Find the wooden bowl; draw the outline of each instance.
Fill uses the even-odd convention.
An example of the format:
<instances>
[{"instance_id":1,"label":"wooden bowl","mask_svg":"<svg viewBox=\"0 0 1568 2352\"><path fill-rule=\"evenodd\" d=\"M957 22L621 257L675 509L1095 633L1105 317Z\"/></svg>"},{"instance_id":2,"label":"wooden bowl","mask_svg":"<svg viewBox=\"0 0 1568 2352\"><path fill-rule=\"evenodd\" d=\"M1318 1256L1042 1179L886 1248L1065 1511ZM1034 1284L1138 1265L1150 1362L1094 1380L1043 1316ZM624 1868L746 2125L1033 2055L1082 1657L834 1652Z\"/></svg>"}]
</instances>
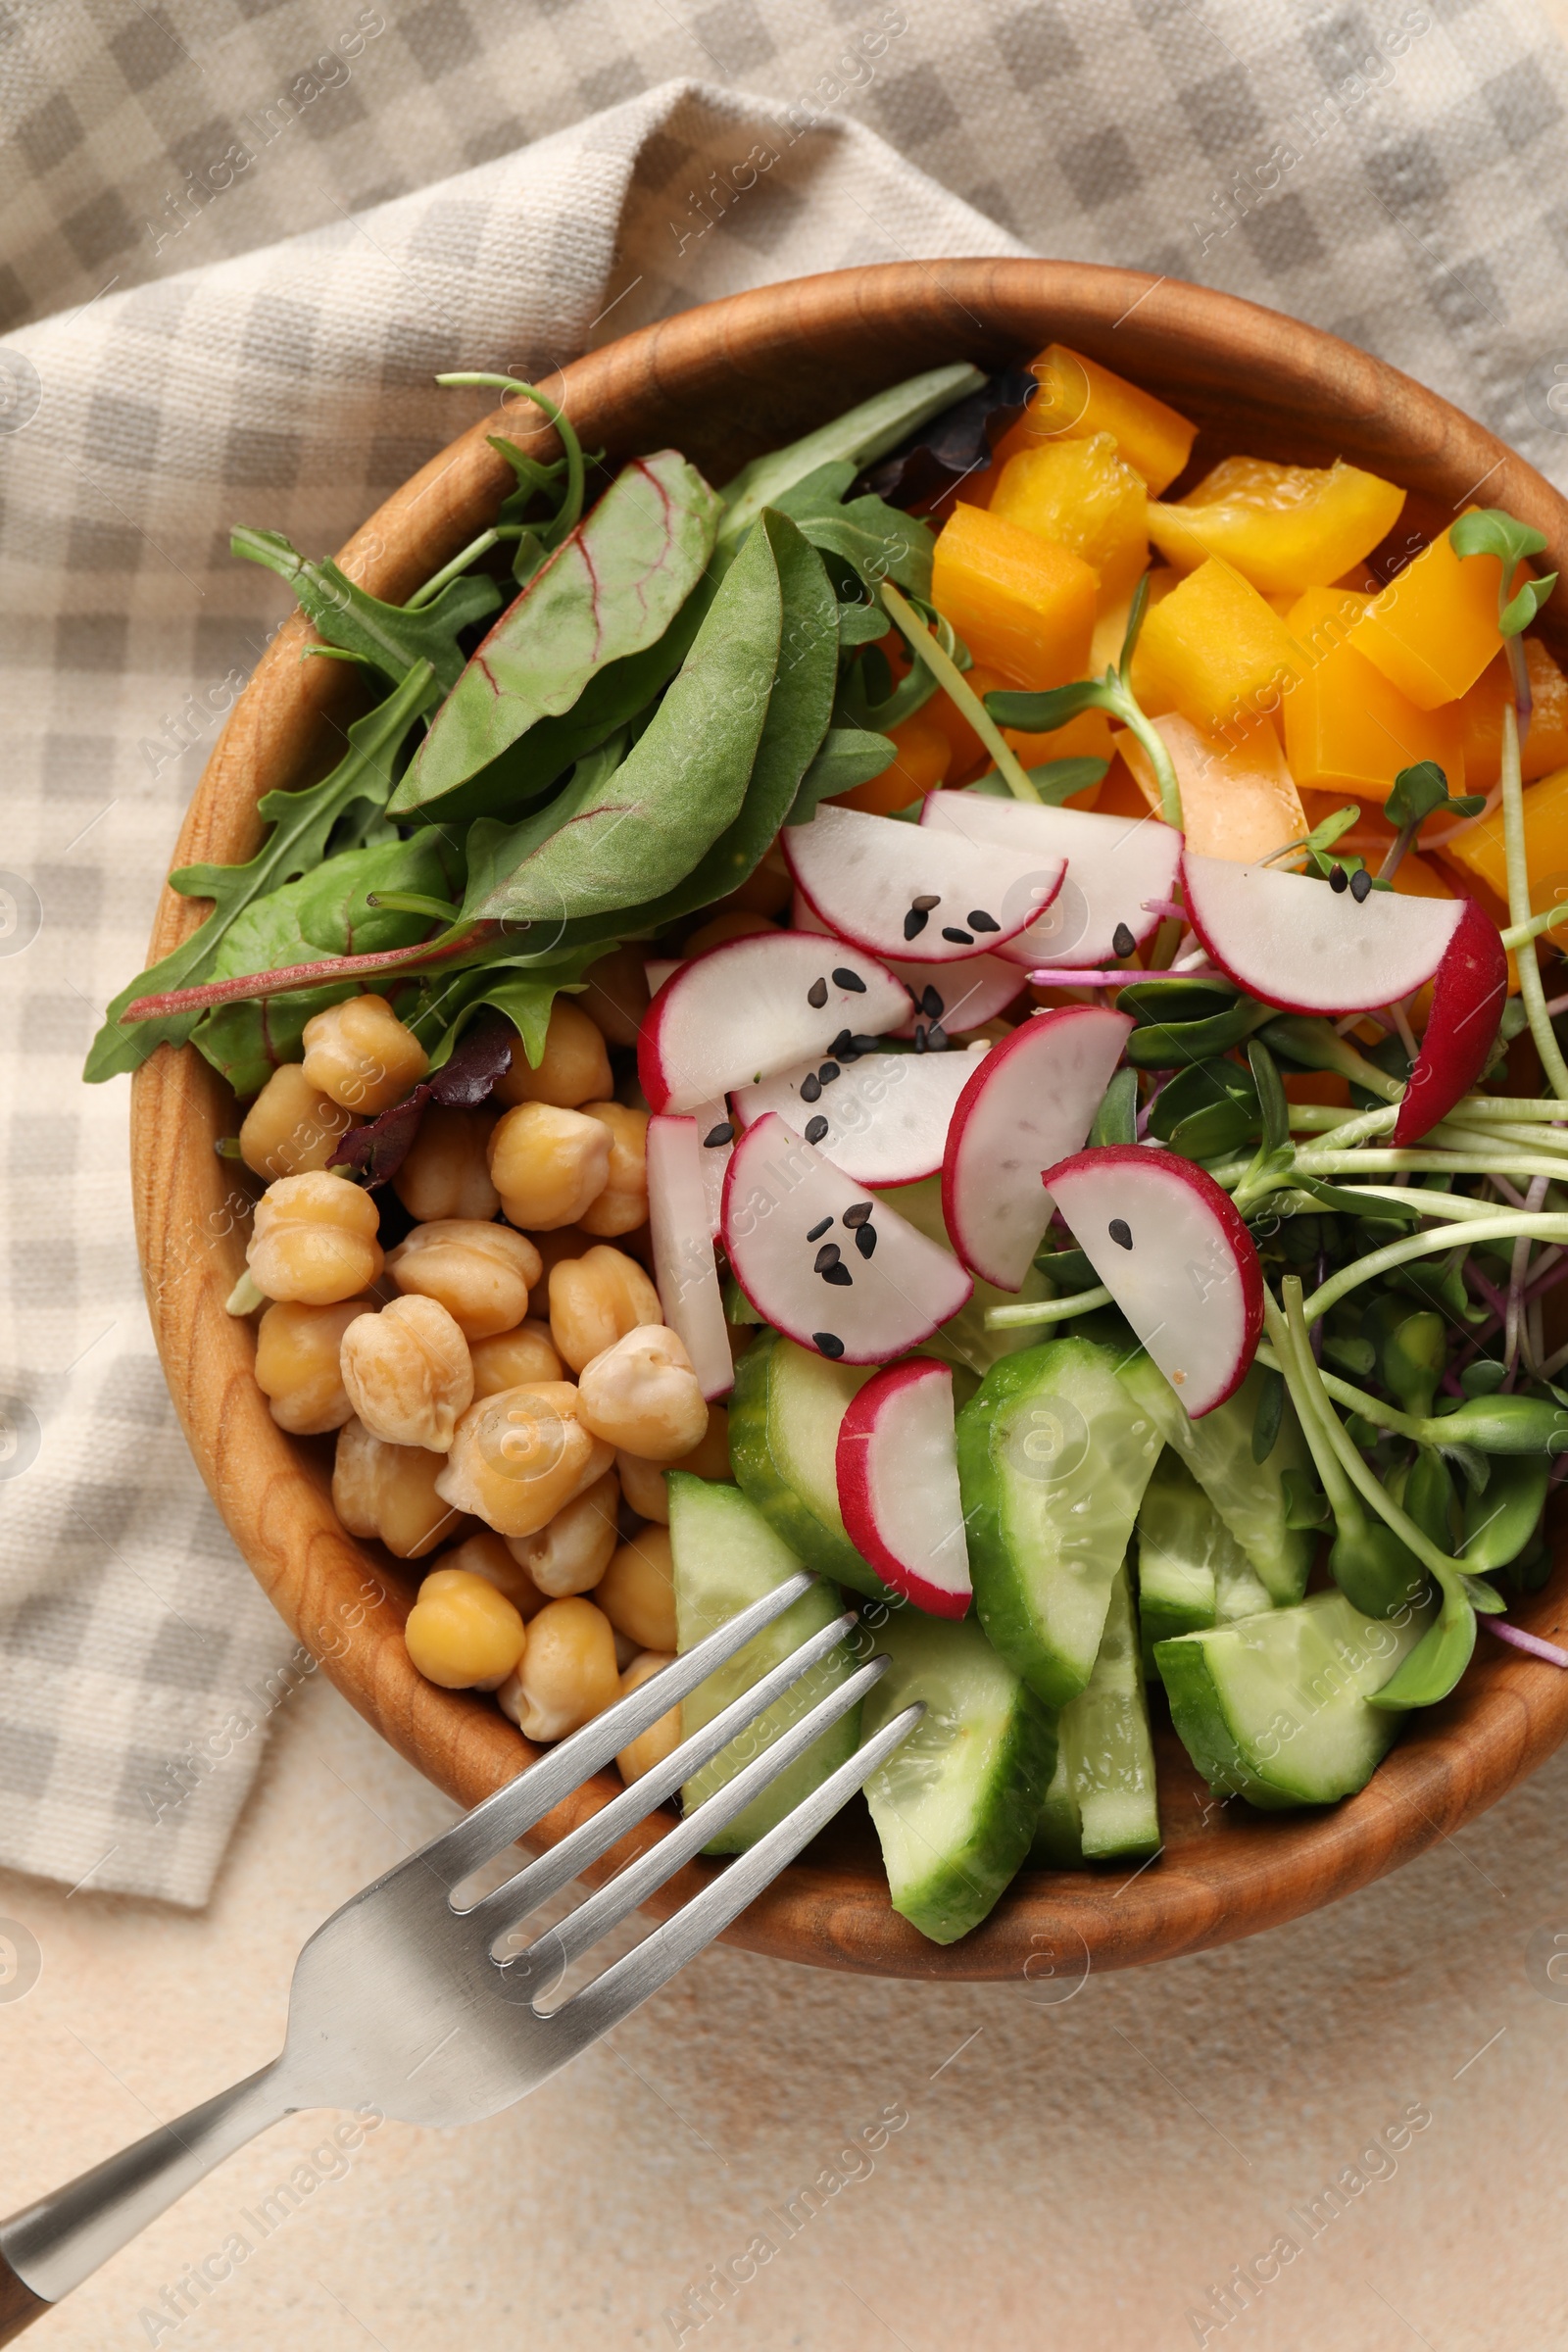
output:
<instances>
[{"instance_id":1,"label":"wooden bowl","mask_svg":"<svg viewBox=\"0 0 1568 2352\"><path fill-rule=\"evenodd\" d=\"M979 261L861 268L740 294L629 335L567 368L563 396L584 441L619 459L673 443L721 483L743 463L914 371L961 357L994 366L1058 338L1154 390L1200 424L1200 461L1233 450L1323 465L1339 455L1404 484L1412 494L1401 529L1441 528L1474 492L1540 526L1549 543L1544 565L1568 566L1568 504L1502 443L1434 394L1337 338L1222 294L1135 272L1053 262ZM1398 1866L1477 1814L1552 1752L1568 1729L1568 1676L1505 1649L1482 1633L1478 1657L1455 1699L1418 1715L1363 1793L1336 1808L1272 1818L1211 1800L1168 1730L1158 1744L1164 1852L1141 1871L1025 1872L981 1929L949 1949L927 1942L891 1911L869 1820L857 1805L728 1931L746 1948L817 1965L898 1977L1026 1978L1042 2000L1071 1989L1087 1969L1126 1967L1214 1945L1312 1910ZM489 1699L433 1689L410 1665L400 1631L419 1573L346 1536L330 1508L326 1445L280 1433L253 1380L253 1330L223 1310L242 1264L247 1201L212 1147L236 1124L230 1092L193 1049L159 1049L134 1081L132 1168L142 1263L164 1367L194 1454L237 1544L280 1613L361 1713L413 1763L466 1807L513 1775L532 1752ZM297 618L278 633L217 744L182 829L175 860L246 858L261 838L254 806L264 790L308 782L330 764L355 686L341 665L298 659L307 633ZM386 502L342 552L346 568L375 593L399 602L491 519L512 475L484 439L494 416L473 426ZM1568 1560L1515 1620L1547 1636L1564 1630ZM607 1773L541 1826L549 1844L619 1789ZM150 951L161 956L195 926L191 902L165 891ZM660 1907L685 1900L718 1866L696 1864L673 1879ZM662 1815L611 1857L616 1866L672 1826ZM1544 619L1548 637L1566 637L1561 595Z\"/></svg>"}]
</instances>

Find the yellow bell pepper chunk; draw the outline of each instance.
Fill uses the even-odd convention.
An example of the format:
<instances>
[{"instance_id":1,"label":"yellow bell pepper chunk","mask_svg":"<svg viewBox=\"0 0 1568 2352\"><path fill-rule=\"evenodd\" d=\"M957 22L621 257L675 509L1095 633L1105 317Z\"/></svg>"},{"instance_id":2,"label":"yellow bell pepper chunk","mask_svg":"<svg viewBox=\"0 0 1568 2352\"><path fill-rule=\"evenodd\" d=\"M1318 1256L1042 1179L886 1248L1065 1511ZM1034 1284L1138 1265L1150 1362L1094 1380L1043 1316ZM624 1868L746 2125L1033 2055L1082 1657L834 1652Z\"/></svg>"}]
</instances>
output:
<instances>
[{"instance_id":1,"label":"yellow bell pepper chunk","mask_svg":"<svg viewBox=\"0 0 1568 2352\"><path fill-rule=\"evenodd\" d=\"M1282 465L1259 459L1236 457L1224 460L1186 497L1173 505L1151 504L1148 519L1150 535L1166 559L1181 571L1190 571L1209 555L1222 557L1265 595L1331 583L1363 560L1395 525L1406 499L1404 490L1339 461L1328 470Z\"/></svg>"},{"instance_id":2,"label":"yellow bell pepper chunk","mask_svg":"<svg viewBox=\"0 0 1568 2352\"><path fill-rule=\"evenodd\" d=\"M1043 442L1008 459L991 498L989 512L1073 551L1099 572L1102 610L1126 600L1148 564L1148 492L1142 476L1119 457L1114 440L1106 433L1088 438Z\"/></svg>"},{"instance_id":3,"label":"yellow bell pepper chunk","mask_svg":"<svg viewBox=\"0 0 1568 2352\"><path fill-rule=\"evenodd\" d=\"M1154 710L1174 708L1200 729L1231 731L1271 713L1306 663L1287 624L1254 587L1223 561L1210 557L1168 594L1146 617L1135 660L1134 693L1147 683Z\"/></svg>"},{"instance_id":4,"label":"yellow bell pepper chunk","mask_svg":"<svg viewBox=\"0 0 1568 2352\"><path fill-rule=\"evenodd\" d=\"M896 747L894 759L881 773L847 792L832 797L834 804L876 814L890 814L912 805L946 781L954 752L947 732L922 710L885 730Z\"/></svg>"},{"instance_id":5,"label":"yellow bell pepper chunk","mask_svg":"<svg viewBox=\"0 0 1568 2352\"><path fill-rule=\"evenodd\" d=\"M1072 551L993 514L960 502L937 538L933 571L933 601L980 664L995 670L1019 687L1039 691L1084 677L1092 636L1098 581L1096 571Z\"/></svg>"},{"instance_id":6,"label":"yellow bell pepper chunk","mask_svg":"<svg viewBox=\"0 0 1568 2352\"><path fill-rule=\"evenodd\" d=\"M1285 741L1292 773L1300 790L1332 793L1381 806L1400 769L1430 759L1441 766L1455 797L1467 788L1462 728L1455 710L1431 711L1416 707L1357 651L1361 621L1369 599L1354 592L1321 587L1306 589L1292 611L1289 627L1310 662L1284 702Z\"/></svg>"},{"instance_id":7,"label":"yellow bell pepper chunk","mask_svg":"<svg viewBox=\"0 0 1568 2352\"><path fill-rule=\"evenodd\" d=\"M1527 787L1523 795L1524 826L1532 906L1544 913L1568 897L1568 765ZM1445 843L1444 856L1483 881L1501 901L1507 898L1503 814L1500 806ZM1567 925L1560 935L1560 944L1568 945Z\"/></svg>"},{"instance_id":8,"label":"yellow bell pepper chunk","mask_svg":"<svg viewBox=\"0 0 1568 2352\"><path fill-rule=\"evenodd\" d=\"M1492 554L1460 558L1452 548L1450 526L1369 603L1355 630L1355 646L1409 701L1431 711L1465 694L1496 656L1502 643L1497 621L1501 560Z\"/></svg>"},{"instance_id":9,"label":"yellow bell pepper chunk","mask_svg":"<svg viewBox=\"0 0 1568 2352\"><path fill-rule=\"evenodd\" d=\"M1540 640L1525 639L1526 662L1533 700L1533 714L1521 751L1521 773L1527 784L1568 763L1568 679ZM1515 696L1506 654L1499 654L1458 705L1465 749L1467 790L1490 792L1499 781L1502 712Z\"/></svg>"},{"instance_id":10,"label":"yellow bell pepper chunk","mask_svg":"<svg viewBox=\"0 0 1568 2352\"><path fill-rule=\"evenodd\" d=\"M1245 863L1263 858L1303 837L1308 827L1274 728L1266 719L1255 721L1233 742L1200 729L1174 711L1153 722L1170 754L1179 783L1186 844L1194 853ZM1159 794L1145 748L1128 732L1115 740L1152 813L1159 814Z\"/></svg>"},{"instance_id":11,"label":"yellow bell pepper chunk","mask_svg":"<svg viewBox=\"0 0 1568 2352\"><path fill-rule=\"evenodd\" d=\"M1045 440L1070 438L1085 439L1108 432L1116 441L1121 457L1144 477L1150 491L1157 497L1186 466L1198 428L1169 406L1097 363L1056 343L1047 347L1030 366L1041 388L1023 416L997 445L996 462L1002 466L1020 450Z\"/></svg>"}]
</instances>

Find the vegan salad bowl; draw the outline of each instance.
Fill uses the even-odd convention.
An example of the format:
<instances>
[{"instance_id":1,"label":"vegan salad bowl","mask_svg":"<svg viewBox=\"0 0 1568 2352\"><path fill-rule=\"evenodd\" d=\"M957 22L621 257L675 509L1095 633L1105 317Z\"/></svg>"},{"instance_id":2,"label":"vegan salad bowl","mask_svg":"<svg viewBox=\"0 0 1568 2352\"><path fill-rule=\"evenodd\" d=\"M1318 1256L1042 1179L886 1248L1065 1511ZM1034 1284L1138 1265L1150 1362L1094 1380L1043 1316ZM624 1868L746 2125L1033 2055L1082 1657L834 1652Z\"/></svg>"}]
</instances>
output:
<instances>
[{"instance_id":1,"label":"vegan salad bowl","mask_svg":"<svg viewBox=\"0 0 1568 2352\"><path fill-rule=\"evenodd\" d=\"M854 1806L729 1931L750 1949L872 1974L1017 1979L1051 2001L1088 1974L1202 1948L1302 1914L1395 1868L1496 1799L1568 1732L1567 1573L1550 1549L1568 1264L1568 1077L1549 1001L1568 824L1568 629L1551 593L1568 507L1529 466L1438 397L1335 338L1231 298L1134 272L1041 261L852 270L730 298L621 338L535 388L489 376L503 401L389 500L332 563L236 515L235 549L282 573L299 600L234 711L194 797L144 973L111 1006L88 1075L134 1070L132 1166L144 1274L166 1374L201 1470L263 1589L367 1720L464 1805L804 1560L823 1581L781 1624L787 1647L850 1604L892 1666L866 1713L923 1698L925 1720ZM855 1743L851 1716L738 1818L722 1821L726 1752L683 1795L714 1803L715 1839L660 1898L672 1907ZM550 1843L675 1744L676 1714L542 1826Z\"/></svg>"}]
</instances>

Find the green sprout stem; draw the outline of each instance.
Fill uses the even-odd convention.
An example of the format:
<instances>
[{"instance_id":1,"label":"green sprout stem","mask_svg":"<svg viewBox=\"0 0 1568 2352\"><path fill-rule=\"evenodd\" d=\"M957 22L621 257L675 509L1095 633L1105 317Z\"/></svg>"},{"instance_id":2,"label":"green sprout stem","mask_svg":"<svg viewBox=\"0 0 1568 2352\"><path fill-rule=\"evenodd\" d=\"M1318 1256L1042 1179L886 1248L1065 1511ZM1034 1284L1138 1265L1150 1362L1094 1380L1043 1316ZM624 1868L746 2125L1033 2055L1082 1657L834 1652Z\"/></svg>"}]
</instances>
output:
<instances>
[{"instance_id":1,"label":"green sprout stem","mask_svg":"<svg viewBox=\"0 0 1568 2352\"><path fill-rule=\"evenodd\" d=\"M1568 1243L1568 1214L1508 1211L1445 1225L1396 1241L1343 1268L1315 1290L1304 1305L1304 1319L1309 1323L1320 1318L1352 1290L1386 1272L1423 1256L1440 1254L1456 1247L1471 1247L1483 1242L1512 1240L1522 1232L1541 1242Z\"/></svg>"},{"instance_id":2,"label":"green sprout stem","mask_svg":"<svg viewBox=\"0 0 1568 2352\"><path fill-rule=\"evenodd\" d=\"M1300 1367L1294 1332L1265 1285L1262 1310L1272 1347L1273 1366L1284 1378L1326 1496L1337 1519L1348 1525L1360 1522L1364 1514L1324 1423L1322 1400Z\"/></svg>"},{"instance_id":3,"label":"green sprout stem","mask_svg":"<svg viewBox=\"0 0 1568 2352\"><path fill-rule=\"evenodd\" d=\"M1113 1304L1112 1294L1102 1285L1064 1296L1052 1300L989 1307L985 1315L985 1328L990 1332L1048 1325Z\"/></svg>"},{"instance_id":4,"label":"green sprout stem","mask_svg":"<svg viewBox=\"0 0 1568 2352\"><path fill-rule=\"evenodd\" d=\"M1504 949L1513 954L1533 940L1541 938L1568 921L1568 901L1543 913L1531 915L1527 921L1511 924L1501 931L1500 935Z\"/></svg>"},{"instance_id":5,"label":"green sprout stem","mask_svg":"<svg viewBox=\"0 0 1568 2352\"><path fill-rule=\"evenodd\" d=\"M1531 922L1528 871L1528 847L1525 833L1518 726L1514 710L1505 704L1502 715L1501 786L1509 912L1513 928ZM1568 1066L1556 1040L1546 1006L1534 939L1523 944L1517 959L1520 987L1530 1031L1545 1077L1558 1101L1568 1103Z\"/></svg>"},{"instance_id":6,"label":"green sprout stem","mask_svg":"<svg viewBox=\"0 0 1568 2352\"><path fill-rule=\"evenodd\" d=\"M991 754L998 770L1016 799L1038 805L1041 799L1029 775L961 671L892 582L885 579L878 584L881 600L913 653L945 690Z\"/></svg>"},{"instance_id":7,"label":"green sprout stem","mask_svg":"<svg viewBox=\"0 0 1568 2352\"><path fill-rule=\"evenodd\" d=\"M1412 1443L1429 1443L1424 1424L1365 1391L1330 1372L1319 1369L1318 1377L1330 1399L1366 1419ZM1284 1373L1286 1368L1270 1344L1259 1344L1255 1360L1264 1368Z\"/></svg>"},{"instance_id":8,"label":"green sprout stem","mask_svg":"<svg viewBox=\"0 0 1568 2352\"><path fill-rule=\"evenodd\" d=\"M582 513L585 487L585 463L580 440L564 412L547 396L525 382L505 374L464 371L438 375L435 380L443 386L476 386L514 393L535 405L558 431L567 463L565 495L549 527L549 545L559 544L575 526Z\"/></svg>"},{"instance_id":9,"label":"green sprout stem","mask_svg":"<svg viewBox=\"0 0 1568 2352\"><path fill-rule=\"evenodd\" d=\"M522 536L523 525L496 525L483 531L427 580L407 602L404 609L411 612L426 608L451 581L464 573L494 546L505 540L514 540Z\"/></svg>"}]
</instances>

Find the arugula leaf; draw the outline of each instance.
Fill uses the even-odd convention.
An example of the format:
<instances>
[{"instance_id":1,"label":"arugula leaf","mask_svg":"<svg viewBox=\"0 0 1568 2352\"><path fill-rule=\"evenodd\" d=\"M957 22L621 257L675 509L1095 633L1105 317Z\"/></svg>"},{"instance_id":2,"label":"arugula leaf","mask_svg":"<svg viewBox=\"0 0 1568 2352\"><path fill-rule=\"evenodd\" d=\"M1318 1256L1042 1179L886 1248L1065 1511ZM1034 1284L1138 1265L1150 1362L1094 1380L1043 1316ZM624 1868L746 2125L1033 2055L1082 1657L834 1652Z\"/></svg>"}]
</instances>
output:
<instances>
[{"instance_id":1,"label":"arugula leaf","mask_svg":"<svg viewBox=\"0 0 1568 2352\"><path fill-rule=\"evenodd\" d=\"M1460 558L1484 554L1497 556L1501 565L1498 598L1498 627L1504 638L1516 636L1535 618L1556 585L1557 573L1527 581L1511 599L1508 591L1520 562L1546 549L1545 535L1500 509L1466 512L1450 528L1450 544Z\"/></svg>"},{"instance_id":2,"label":"arugula leaf","mask_svg":"<svg viewBox=\"0 0 1568 2352\"><path fill-rule=\"evenodd\" d=\"M929 600L935 540L927 526L869 494L846 504L842 500L857 471L851 462L841 461L822 466L772 502L774 511L788 515L812 545L841 559L872 592L884 577L923 600Z\"/></svg>"},{"instance_id":3,"label":"arugula leaf","mask_svg":"<svg viewBox=\"0 0 1568 2352\"><path fill-rule=\"evenodd\" d=\"M300 607L327 644L364 663L397 687L419 662L428 662L443 693L452 690L466 661L457 641L460 631L493 613L503 602L500 585L485 574L467 574L454 580L427 606L412 612L383 603L353 583L331 558L318 562L302 556L282 534L240 526L230 533L232 553L275 571L293 589Z\"/></svg>"},{"instance_id":4,"label":"arugula leaf","mask_svg":"<svg viewBox=\"0 0 1568 2352\"><path fill-rule=\"evenodd\" d=\"M721 493L725 512L719 532L721 546L739 540L765 506L777 506L791 488L830 462L848 460L864 466L887 454L909 434L986 383L982 371L965 362L931 369L877 394L788 446L761 455L734 476Z\"/></svg>"},{"instance_id":5,"label":"arugula leaf","mask_svg":"<svg viewBox=\"0 0 1568 2352\"><path fill-rule=\"evenodd\" d=\"M122 990L112 1002L87 1058L83 1076L90 1084L137 1068L160 1043L184 1044L202 1015L195 1010L124 1027L121 1016L136 998L202 983L210 976L221 942L242 911L279 887L319 865L334 828L360 802L379 812L393 789L396 758L412 725L435 699L436 684L430 664L420 662L388 699L347 728L348 753L326 778L301 791L270 791L259 804L259 816L273 828L254 858L241 865L192 864L170 875L171 886L186 895L213 899L213 911L191 936Z\"/></svg>"}]
</instances>

